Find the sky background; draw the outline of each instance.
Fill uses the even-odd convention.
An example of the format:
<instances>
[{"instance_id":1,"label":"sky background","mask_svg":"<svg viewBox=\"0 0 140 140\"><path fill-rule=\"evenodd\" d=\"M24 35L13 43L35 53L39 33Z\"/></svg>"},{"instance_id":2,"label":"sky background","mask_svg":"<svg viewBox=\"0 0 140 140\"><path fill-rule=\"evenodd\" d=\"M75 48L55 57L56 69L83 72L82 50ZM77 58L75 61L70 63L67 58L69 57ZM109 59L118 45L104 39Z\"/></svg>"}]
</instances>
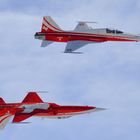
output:
<instances>
[{"instance_id":1,"label":"sky background","mask_svg":"<svg viewBox=\"0 0 140 140\"><path fill-rule=\"evenodd\" d=\"M40 31L42 19L43 16L48 15L52 16L62 29L73 30L79 20L96 21L99 23L92 26L96 28L105 27L113 27L128 32L136 34L140 34L140 0L73 0L69 1L63 0L37 0L39 1L27 0L22 1L16 0L0 0L0 85L0 96L4 98L6 102L21 102L28 91L37 91L44 90L49 92L40 94L44 101L53 102L64 105L91 105L108 109L105 111L78 116L62 120L31 118L27 121L33 122L27 125L19 124L15 125L10 123L4 130L0 132L0 140L4 139L13 140L23 140L27 139L36 140L40 139L43 140L67 140L94 140L92 139L101 140L135 140L140 139L140 91L140 43L112 43L110 42L98 44L91 44L79 50L85 54L79 55L63 53L66 43L55 43L46 48L40 48L41 41L33 39L35 32Z\"/></svg>"}]
</instances>

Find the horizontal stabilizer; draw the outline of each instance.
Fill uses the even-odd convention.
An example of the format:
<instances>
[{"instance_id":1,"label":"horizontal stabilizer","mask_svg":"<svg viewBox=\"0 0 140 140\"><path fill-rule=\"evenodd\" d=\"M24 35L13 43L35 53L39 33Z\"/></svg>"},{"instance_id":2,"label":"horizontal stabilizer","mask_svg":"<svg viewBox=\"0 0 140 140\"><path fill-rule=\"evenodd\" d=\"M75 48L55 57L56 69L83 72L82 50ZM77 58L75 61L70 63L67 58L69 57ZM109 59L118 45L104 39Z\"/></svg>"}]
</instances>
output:
<instances>
[{"instance_id":1,"label":"horizontal stabilizer","mask_svg":"<svg viewBox=\"0 0 140 140\"><path fill-rule=\"evenodd\" d=\"M4 114L6 115L0 116L0 129L4 129L7 124L9 121L9 119L13 116L10 114Z\"/></svg>"},{"instance_id":2,"label":"horizontal stabilizer","mask_svg":"<svg viewBox=\"0 0 140 140\"><path fill-rule=\"evenodd\" d=\"M40 98L36 92L29 92L22 102L23 103L43 103L42 99Z\"/></svg>"},{"instance_id":3,"label":"horizontal stabilizer","mask_svg":"<svg viewBox=\"0 0 140 140\"><path fill-rule=\"evenodd\" d=\"M41 47L46 47L53 43L52 41L45 41L43 40L41 44Z\"/></svg>"}]
</instances>

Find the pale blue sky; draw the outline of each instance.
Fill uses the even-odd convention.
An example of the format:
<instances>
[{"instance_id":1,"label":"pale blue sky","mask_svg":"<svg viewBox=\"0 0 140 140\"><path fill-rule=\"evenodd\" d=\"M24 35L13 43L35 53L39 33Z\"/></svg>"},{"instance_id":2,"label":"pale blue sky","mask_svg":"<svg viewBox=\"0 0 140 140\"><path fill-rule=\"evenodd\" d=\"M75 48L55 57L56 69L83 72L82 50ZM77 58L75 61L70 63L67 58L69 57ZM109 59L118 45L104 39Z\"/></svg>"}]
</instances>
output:
<instances>
[{"instance_id":1,"label":"pale blue sky","mask_svg":"<svg viewBox=\"0 0 140 140\"><path fill-rule=\"evenodd\" d=\"M79 139L84 140L103 140L101 139L110 140L123 140L125 139L130 140L139 139L140 121L139 123L140 113L140 92L140 43L114 43L90 44L80 50L85 53L81 55L65 54L62 53L66 44L60 43L55 43L46 48L40 48L40 41L33 38L34 33L40 30L42 18L42 16L49 15L53 17L60 26L61 28L69 30L74 28L76 25L76 21L83 20L97 21L98 25L92 25L97 28L102 27L114 27L131 33L140 34L140 16L139 14L140 4L139 0L82 0L73 0L69 1L61 0L44 0L36 1L30 0L26 1L10 0L0 0L0 57L0 95L8 102L21 102L27 91L34 90L46 90L50 93L40 95L45 100L43 101L55 102L59 104L73 105L92 105L107 108L108 110L101 112L94 113L62 120L56 120L33 118L29 119L32 123L28 125L17 125L9 124L4 131L0 132L0 139L19 140L32 139L37 140L41 138L43 140L49 139L53 140L60 139L75 140Z\"/></svg>"}]
</instances>

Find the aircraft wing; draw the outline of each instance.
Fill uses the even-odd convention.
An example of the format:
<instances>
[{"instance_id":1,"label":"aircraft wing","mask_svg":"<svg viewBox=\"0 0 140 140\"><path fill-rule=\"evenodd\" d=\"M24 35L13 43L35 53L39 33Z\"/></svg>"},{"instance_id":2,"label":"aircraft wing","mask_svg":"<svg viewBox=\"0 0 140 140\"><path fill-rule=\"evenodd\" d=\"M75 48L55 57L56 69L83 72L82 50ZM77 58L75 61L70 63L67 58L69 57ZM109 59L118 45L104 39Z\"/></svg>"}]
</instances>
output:
<instances>
[{"instance_id":1,"label":"aircraft wing","mask_svg":"<svg viewBox=\"0 0 140 140\"><path fill-rule=\"evenodd\" d=\"M86 41L71 41L69 42L68 42L66 47L64 53L71 53L76 50L92 42Z\"/></svg>"},{"instance_id":2,"label":"aircraft wing","mask_svg":"<svg viewBox=\"0 0 140 140\"><path fill-rule=\"evenodd\" d=\"M12 122L15 123L19 123L31 117L35 114L33 111L35 109L37 108L33 108L33 110L31 109L30 108L28 112L28 107L26 111L26 107L22 113L16 113L14 117ZM43 103L42 99L40 98L36 92L29 92L23 100L22 102L23 104L26 103L32 103L36 105L38 103Z\"/></svg>"},{"instance_id":3,"label":"aircraft wing","mask_svg":"<svg viewBox=\"0 0 140 140\"><path fill-rule=\"evenodd\" d=\"M0 117L0 129L4 129L7 124L9 121L9 120L12 116L13 115L7 113L1 116Z\"/></svg>"},{"instance_id":4,"label":"aircraft wing","mask_svg":"<svg viewBox=\"0 0 140 140\"><path fill-rule=\"evenodd\" d=\"M78 31L89 30L89 27L86 22L79 22L77 26L75 27L74 31Z\"/></svg>"},{"instance_id":5,"label":"aircraft wing","mask_svg":"<svg viewBox=\"0 0 140 140\"><path fill-rule=\"evenodd\" d=\"M19 123L33 116L35 114L31 113L19 113L15 114L15 115L13 119L12 123Z\"/></svg>"}]
</instances>

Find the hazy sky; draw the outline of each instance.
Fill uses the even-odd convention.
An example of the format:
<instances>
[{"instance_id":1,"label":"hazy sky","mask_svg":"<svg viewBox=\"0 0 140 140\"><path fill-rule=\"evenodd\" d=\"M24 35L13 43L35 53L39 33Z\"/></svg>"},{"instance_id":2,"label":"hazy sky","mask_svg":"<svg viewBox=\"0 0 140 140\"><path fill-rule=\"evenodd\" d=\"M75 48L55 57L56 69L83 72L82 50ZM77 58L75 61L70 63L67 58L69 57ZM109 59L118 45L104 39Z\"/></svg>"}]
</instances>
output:
<instances>
[{"instance_id":1,"label":"hazy sky","mask_svg":"<svg viewBox=\"0 0 140 140\"><path fill-rule=\"evenodd\" d=\"M43 16L48 15L52 16L60 26L62 28L66 30L73 30L79 20L93 21L97 21L98 25L93 25L93 27L112 27L132 33L136 34L140 34L140 0L73 0L69 1L63 0L37 0L39 1L27 0L22 1L16 0L0 0L0 86L0 95L4 98L6 102L20 102L28 91L46 90L50 92L40 94L44 101L53 102L64 105L90 105L107 108L107 110L105 111L84 115L62 120L33 118L27 120L33 123L26 125L17 124L17 125L9 123L5 129L6 130L0 132L0 139L17 140L23 140L28 139L39 140L37 139L46 140L48 139L53 140L81 140L134 140L140 139L140 108L139 110L140 102L140 43L113 43L91 44L79 50L85 53L81 55L67 54L63 53L66 43L55 43L46 48L40 48L40 41L33 38L35 32L40 31L42 19Z\"/></svg>"}]
</instances>

